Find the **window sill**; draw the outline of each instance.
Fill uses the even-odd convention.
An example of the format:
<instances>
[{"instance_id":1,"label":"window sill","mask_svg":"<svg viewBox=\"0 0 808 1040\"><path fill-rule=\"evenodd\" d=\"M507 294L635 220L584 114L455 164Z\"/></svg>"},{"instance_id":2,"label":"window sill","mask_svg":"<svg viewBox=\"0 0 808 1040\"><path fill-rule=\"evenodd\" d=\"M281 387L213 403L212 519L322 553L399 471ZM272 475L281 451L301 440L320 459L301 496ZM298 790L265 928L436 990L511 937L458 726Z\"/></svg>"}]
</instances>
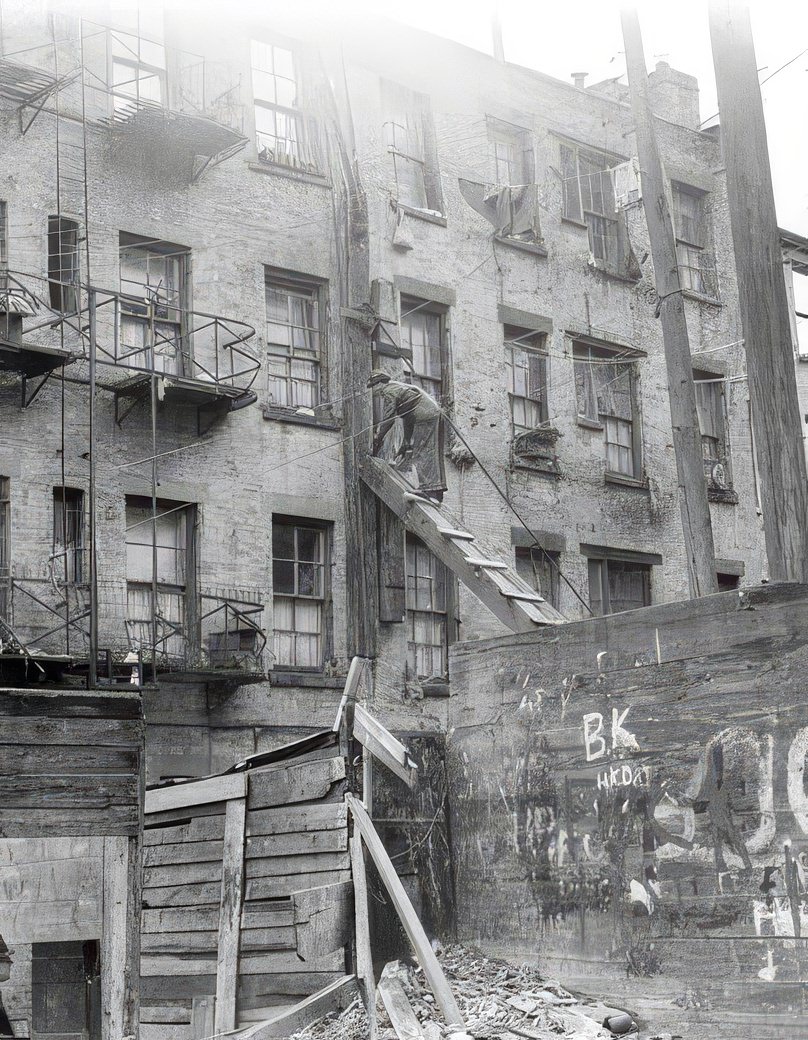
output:
<instances>
[{"instance_id":1,"label":"window sill","mask_svg":"<svg viewBox=\"0 0 808 1040\"><path fill-rule=\"evenodd\" d=\"M689 289L682 289L682 296L687 299L718 309L723 308L723 303L715 297L704 295Z\"/></svg>"},{"instance_id":2,"label":"window sill","mask_svg":"<svg viewBox=\"0 0 808 1040\"><path fill-rule=\"evenodd\" d=\"M611 280L630 285L636 285L640 279L618 271L601 261L591 257L587 265L590 269L596 271Z\"/></svg>"},{"instance_id":3,"label":"window sill","mask_svg":"<svg viewBox=\"0 0 808 1040\"><path fill-rule=\"evenodd\" d=\"M511 466L511 470L529 473L542 478L556 481L561 479L562 476L558 462L552 459L542 460L533 460L524 458L514 457Z\"/></svg>"},{"instance_id":4,"label":"window sill","mask_svg":"<svg viewBox=\"0 0 808 1040\"><path fill-rule=\"evenodd\" d=\"M718 503L722 503L732 505L737 505L739 501L738 493L733 488L725 488L711 487L708 485L707 493L708 501Z\"/></svg>"},{"instance_id":5,"label":"window sill","mask_svg":"<svg viewBox=\"0 0 808 1040\"><path fill-rule=\"evenodd\" d=\"M323 174L309 172L280 164L266 162L248 161L248 168L252 171L263 174L275 175L299 182L314 184L331 189L331 181Z\"/></svg>"},{"instance_id":6,"label":"window sill","mask_svg":"<svg viewBox=\"0 0 808 1040\"><path fill-rule=\"evenodd\" d=\"M650 492L647 480L640 479L617 473L607 471L604 477L605 483L612 484L624 487L632 488L646 492Z\"/></svg>"},{"instance_id":7,"label":"window sill","mask_svg":"<svg viewBox=\"0 0 808 1040\"><path fill-rule=\"evenodd\" d=\"M341 429L340 423L330 417L306 414L290 409L265 405L262 409L263 418L268 420L308 426L326 430L337 431Z\"/></svg>"},{"instance_id":8,"label":"window sill","mask_svg":"<svg viewBox=\"0 0 808 1040\"><path fill-rule=\"evenodd\" d=\"M441 697L445 698L450 696L450 686L448 680L427 680L421 682L424 697L432 697L436 698Z\"/></svg>"},{"instance_id":9,"label":"window sill","mask_svg":"<svg viewBox=\"0 0 808 1040\"><path fill-rule=\"evenodd\" d=\"M345 684L345 678L324 675L322 671L316 670L307 671L275 669L269 672L269 682L271 686L288 687L303 687L337 689L342 689Z\"/></svg>"},{"instance_id":10,"label":"window sill","mask_svg":"<svg viewBox=\"0 0 808 1040\"><path fill-rule=\"evenodd\" d=\"M434 224L443 227L447 227L447 217L430 211L412 207L394 200L391 203L392 208L397 211L425 222Z\"/></svg>"},{"instance_id":11,"label":"window sill","mask_svg":"<svg viewBox=\"0 0 808 1040\"><path fill-rule=\"evenodd\" d=\"M595 431L604 431L604 426L600 421L591 419L584 416L578 415L576 421L578 426Z\"/></svg>"},{"instance_id":12,"label":"window sill","mask_svg":"<svg viewBox=\"0 0 808 1040\"><path fill-rule=\"evenodd\" d=\"M517 250L530 253L537 256L544 257L548 256L548 250L542 245L538 243L498 234L495 234L494 239L496 242Z\"/></svg>"},{"instance_id":13,"label":"window sill","mask_svg":"<svg viewBox=\"0 0 808 1040\"><path fill-rule=\"evenodd\" d=\"M569 227L588 232L588 225L585 223L569 217L561 216L561 224Z\"/></svg>"}]
</instances>

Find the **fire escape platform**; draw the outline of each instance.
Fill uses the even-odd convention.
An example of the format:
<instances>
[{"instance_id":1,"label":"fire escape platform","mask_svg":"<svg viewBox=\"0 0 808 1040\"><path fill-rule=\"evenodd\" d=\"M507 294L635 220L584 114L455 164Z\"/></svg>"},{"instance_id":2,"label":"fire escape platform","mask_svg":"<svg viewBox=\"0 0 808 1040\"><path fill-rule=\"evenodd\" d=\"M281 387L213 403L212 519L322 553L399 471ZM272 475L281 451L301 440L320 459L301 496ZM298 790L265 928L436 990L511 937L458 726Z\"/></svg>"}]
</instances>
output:
<instances>
[{"instance_id":1,"label":"fire escape platform","mask_svg":"<svg viewBox=\"0 0 808 1040\"><path fill-rule=\"evenodd\" d=\"M20 105L29 103L32 99L42 95L46 95L54 89L57 83L57 79L52 73L11 59L0 55L0 97Z\"/></svg>"},{"instance_id":2,"label":"fire escape platform","mask_svg":"<svg viewBox=\"0 0 808 1040\"><path fill-rule=\"evenodd\" d=\"M44 376L65 364L75 362L79 358L70 351L55 347L42 346L28 342L22 345L0 338L0 371L15 372L28 377Z\"/></svg>"},{"instance_id":3,"label":"fire escape platform","mask_svg":"<svg viewBox=\"0 0 808 1040\"><path fill-rule=\"evenodd\" d=\"M257 399L256 395L248 390L230 385L207 380L159 373L157 377L159 400L196 406L231 403L251 395ZM147 392L151 381L152 373L143 371L114 383L113 388L116 395L122 397L141 397Z\"/></svg>"},{"instance_id":4,"label":"fire escape platform","mask_svg":"<svg viewBox=\"0 0 808 1040\"><path fill-rule=\"evenodd\" d=\"M537 626L563 624L567 620L510 567L497 558L441 506L437 506L416 494L414 488L388 463L378 458L368 456L363 459L360 471L362 480L401 521L406 529L420 538L433 553L513 632L535 631Z\"/></svg>"}]
</instances>

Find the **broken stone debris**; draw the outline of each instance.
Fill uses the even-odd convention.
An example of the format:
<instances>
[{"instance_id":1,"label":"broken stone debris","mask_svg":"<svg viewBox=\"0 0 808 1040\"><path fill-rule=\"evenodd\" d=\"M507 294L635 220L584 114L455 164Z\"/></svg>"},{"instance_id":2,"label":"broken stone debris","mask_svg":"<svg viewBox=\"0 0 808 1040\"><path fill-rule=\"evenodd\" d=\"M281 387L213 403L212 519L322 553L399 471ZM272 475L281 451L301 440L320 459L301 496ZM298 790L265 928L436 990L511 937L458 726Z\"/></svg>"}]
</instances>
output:
<instances>
[{"instance_id":1,"label":"broken stone debris","mask_svg":"<svg viewBox=\"0 0 808 1040\"><path fill-rule=\"evenodd\" d=\"M466 1023L464 1031L443 1022L420 968L396 963L395 975L402 985L420 1025L424 1040L584 1040L607 1040L617 1035L586 1013L586 1006L556 982L548 980L530 966L515 967L505 962L487 957L473 949L458 944L439 949L438 956ZM328 1015L295 1034L296 1040L368 1040L368 1024L364 1009L358 1000L341 1013ZM399 1040L379 1000L379 1040ZM629 1032L636 1034L636 1026L630 1016L625 1016L631 1024Z\"/></svg>"}]
</instances>

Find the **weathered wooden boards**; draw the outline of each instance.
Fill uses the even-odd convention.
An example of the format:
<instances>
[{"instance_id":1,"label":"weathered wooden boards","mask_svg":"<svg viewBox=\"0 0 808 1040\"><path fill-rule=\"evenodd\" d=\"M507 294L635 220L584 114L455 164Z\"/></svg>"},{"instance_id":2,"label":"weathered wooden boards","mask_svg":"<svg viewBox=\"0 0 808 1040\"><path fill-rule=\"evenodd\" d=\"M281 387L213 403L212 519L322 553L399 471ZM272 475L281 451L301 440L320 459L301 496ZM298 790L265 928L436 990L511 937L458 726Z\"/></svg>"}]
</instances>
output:
<instances>
[{"instance_id":1,"label":"weathered wooden boards","mask_svg":"<svg viewBox=\"0 0 808 1040\"><path fill-rule=\"evenodd\" d=\"M520 942L534 936L540 965L554 975L571 970L603 988L605 974L630 973L620 983L620 999L650 1017L649 994L667 992L667 1010L648 1027L721 1036L801 1036L799 1023L808 1010L804 892L789 864L808 855L808 798L805 785L808 726L804 679L808 665L808 588L792 585L749 589L570 625L563 631L465 646L452 657L452 683L462 695L450 707L453 752L449 756L453 797L452 831L457 865L458 918L462 937ZM784 1030L778 1016L792 1013L795 1032ZM672 1019L674 997L690 995Z\"/></svg>"},{"instance_id":2,"label":"weathered wooden boards","mask_svg":"<svg viewBox=\"0 0 808 1040\"><path fill-rule=\"evenodd\" d=\"M140 821L141 777L144 731L140 697L129 692L101 693L77 690L20 690L3 690L0 700L0 788L4 792L0 809L0 837L27 837L70 835L91 836L138 835Z\"/></svg>"},{"instance_id":3,"label":"weathered wooden boards","mask_svg":"<svg viewBox=\"0 0 808 1040\"><path fill-rule=\"evenodd\" d=\"M374 719L362 706L357 704L355 708L353 731L354 736L364 748L364 749L412 788L417 780L417 767L410 757L404 745L390 734L388 730Z\"/></svg>"},{"instance_id":4,"label":"weathered wooden boards","mask_svg":"<svg viewBox=\"0 0 808 1040\"><path fill-rule=\"evenodd\" d=\"M215 997L215 1032L224 1032L235 1027L240 1010L270 1006L303 997L340 979L345 971L344 945L350 940L353 908L347 836L347 810L341 798L345 766L340 756L283 762L149 791L144 839L141 1040L195 1040L192 1001Z\"/></svg>"},{"instance_id":5,"label":"weathered wooden boards","mask_svg":"<svg viewBox=\"0 0 808 1040\"><path fill-rule=\"evenodd\" d=\"M258 1023L238 1034L238 1040L271 1040L290 1036L311 1022L330 1012L346 1008L354 998L356 990L356 976L346 975L289 1008L281 1012L270 1020Z\"/></svg>"}]
</instances>

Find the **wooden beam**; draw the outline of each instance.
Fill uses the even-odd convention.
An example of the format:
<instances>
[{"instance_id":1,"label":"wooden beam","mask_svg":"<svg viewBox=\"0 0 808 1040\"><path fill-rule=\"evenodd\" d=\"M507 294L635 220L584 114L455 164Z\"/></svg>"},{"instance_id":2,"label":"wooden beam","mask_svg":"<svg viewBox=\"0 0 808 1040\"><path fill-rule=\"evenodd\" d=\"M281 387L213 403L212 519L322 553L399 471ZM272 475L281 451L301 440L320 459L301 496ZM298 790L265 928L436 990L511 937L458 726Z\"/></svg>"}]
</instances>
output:
<instances>
[{"instance_id":1,"label":"wooden beam","mask_svg":"<svg viewBox=\"0 0 808 1040\"><path fill-rule=\"evenodd\" d=\"M349 792L345 798L358 829L400 918L440 1009L447 1023L464 1027L463 1018L428 938L378 834L362 803Z\"/></svg>"},{"instance_id":2,"label":"wooden beam","mask_svg":"<svg viewBox=\"0 0 808 1040\"><path fill-rule=\"evenodd\" d=\"M649 234L667 370L673 442L679 486L679 500L691 599L718 592L715 570L715 556L693 376L693 368L672 221L648 94L648 80L638 17L635 9L624 9L621 14L628 75L642 181L643 206Z\"/></svg>"},{"instance_id":3,"label":"wooden beam","mask_svg":"<svg viewBox=\"0 0 808 1040\"><path fill-rule=\"evenodd\" d=\"M176 784L146 791L145 808L146 815L178 808L184 808L202 804L244 798L246 791L246 773L238 773L204 778L197 781Z\"/></svg>"},{"instance_id":4,"label":"wooden beam","mask_svg":"<svg viewBox=\"0 0 808 1040\"><path fill-rule=\"evenodd\" d=\"M369 1040L376 1040L378 1029L376 1009L376 989L373 968L370 934L367 880L362 843L358 835L351 838L350 846L354 893L355 932L356 952L356 968L359 987L368 1019L369 1031Z\"/></svg>"},{"instance_id":5,"label":"wooden beam","mask_svg":"<svg viewBox=\"0 0 808 1040\"><path fill-rule=\"evenodd\" d=\"M356 975L346 975L267 1021L259 1023L238 1033L238 1040L273 1040L290 1036L317 1019L331 1012L343 1009L353 1000L356 987Z\"/></svg>"},{"instance_id":6,"label":"wooden beam","mask_svg":"<svg viewBox=\"0 0 808 1040\"><path fill-rule=\"evenodd\" d=\"M211 995L192 997L191 1026L191 1032L192 1040L205 1040L205 1038L212 1037L215 1031L215 997Z\"/></svg>"},{"instance_id":7,"label":"wooden beam","mask_svg":"<svg viewBox=\"0 0 808 1040\"><path fill-rule=\"evenodd\" d=\"M371 664L366 658L354 656L351 661L343 693L332 730L335 733L339 733L346 708L349 702L356 700L366 668Z\"/></svg>"},{"instance_id":8,"label":"wooden beam","mask_svg":"<svg viewBox=\"0 0 808 1040\"><path fill-rule=\"evenodd\" d=\"M139 914L135 902L139 886L133 889L135 873L139 873L136 839L124 837L105 837L103 841L103 900L101 974L102 1001L105 1012L102 1022L102 1040L116 1040L137 1031L137 1001L133 998L132 985L138 983L131 973L138 970L139 950L131 950L133 931L131 917L139 925ZM139 948L139 931L135 942Z\"/></svg>"},{"instance_id":9,"label":"wooden beam","mask_svg":"<svg viewBox=\"0 0 808 1040\"><path fill-rule=\"evenodd\" d=\"M404 745L366 711L361 705L356 705L354 717L354 738L381 763L402 779L410 788L414 788L417 781L417 767L410 758Z\"/></svg>"},{"instance_id":10,"label":"wooden beam","mask_svg":"<svg viewBox=\"0 0 808 1040\"><path fill-rule=\"evenodd\" d=\"M397 967L395 962L386 964L379 981L378 989L389 1018L399 1040L426 1040L425 1035L415 1014L401 982L396 975Z\"/></svg>"},{"instance_id":11,"label":"wooden beam","mask_svg":"<svg viewBox=\"0 0 808 1040\"><path fill-rule=\"evenodd\" d=\"M244 797L228 801L226 813L222 872L216 979L215 1031L222 1032L234 1028L236 1024L236 1000L238 977L240 924L244 883L244 858L246 805Z\"/></svg>"},{"instance_id":12,"label":"wooden beam","mask_svg":"<svg viewBox=\"0 0 808 1040\"><path fill-rule=\"evenodd\" d=\"M796 385L789 309L784 280L763 108L748 7L720 0L711 0L708 8L721 126L722 158L726 168L727 193L745 349L767 557L771 580L808 581L808 492L800 410Z\"/></svg>"},{"instance_id":13,"label":"wooden beam","mask_svg":"<svg viewBox=\"0 0 808 1040\"><path fill-rule=\"evenodd\" d=\"M477 546L473 535L447 523L455 523L441 511L418 497L407 501L404 482L384 461L369 456L362 461L361 478L374 492L402 521L406 529L419 537L427 546L470 590L505 625L514 632L535 632L537 623L560 624L565 619L549 604L542 600L532 615L516 601L510 600L496 583L495 576L505 573L518 589L527 593L531 589L509 568L505 571L488 571L469 563L469 557L479 559L481 551L488 557L488 549Z\"/></svg>"}]
</instances>

